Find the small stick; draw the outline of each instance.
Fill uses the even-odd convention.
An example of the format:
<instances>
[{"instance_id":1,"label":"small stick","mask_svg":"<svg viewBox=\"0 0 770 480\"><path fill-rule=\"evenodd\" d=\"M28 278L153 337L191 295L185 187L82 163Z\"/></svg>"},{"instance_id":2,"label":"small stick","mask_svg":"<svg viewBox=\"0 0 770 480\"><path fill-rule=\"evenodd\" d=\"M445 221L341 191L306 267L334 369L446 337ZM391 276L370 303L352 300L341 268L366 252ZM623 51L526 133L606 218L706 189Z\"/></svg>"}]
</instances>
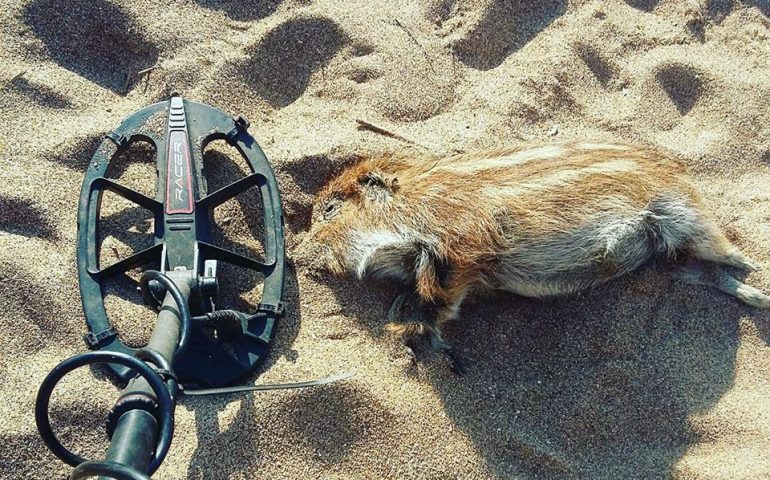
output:
<instances>
[{"instance_id":1,"label":"small stick","mask_svg":"<svg viewBox=\"0 0 770 480\"><path fill-rule=\"evenodd\" d=\"M403 30L416 45L422 49L423 48L422 46L408 29L396 18L394 20L394 24Z\"/></svg>"},{"instance_id":2,"label":"small stick","mask_svg":"<svg viewBox=\"0 0 770 480\"><path fill-rule=\"evenodd\" d=\"M396 133L390 131L386 129L373 124L367 121L359 119L355 119L355 121L359 126L361 128L367 130L392 138L414 145L418 146L427 150L430 151L430 149L414 141L404 137Z\"/></svg>"},{"instance_id":3,"label":"small stick","mask_svg":"<svg viewBox=\"0 0 770 480\"><path fill-rule=\"evenodd\" d=\"M414 43L419 47L425 57L428 61L428 65L433 73L436 74L436 73L433 67L432 62L427 52L422 44L418 42L418 41L410 31L396 18L394 18L394 24L403 30Z\"/></svg>"},{"instance_id":4,"label":"small stick","mask_svg":"<svg viewBox=\"0 0 770 480\"><path fill-rule=\"evenodd\" d=\"M12 77L11 79L4 83L0 89L1 90L5 89L8 86L21 77L26 74L26 70L22 70Z\"/></svg>"},{"instance_id":5,"label":"small stick","mask_svg":"<svg viewBox=\"0 0 770 480\"><path fill-rule=\"evenodd\" d=\"M248 30L251 26L247 24L242 24L234 22L230 22L229 21L228 26L234 29L242 31Z\"/></svg>"},{"instance_id":6,"label":"small stick","mask_svg":"<svg viewBox=\"0 0 770 480\"><path fill-rule=\"evenodd\" d=\"M129 72L128 74L127 72L122 92L123 96L126 96L128 92L129 85L132 78L132 74Z\"/></svg>"},{"instance_id":7,"label":"small stick","mask_svg":"<svg viewBox=\"0 0 770 480\"><path fill-rule=\"evenodd\" d=\"M372 131L383 135L392 138L399 139L405 141L409 143L415 143L397 134L378 126L364 120L359 119L355 119L357 124L364 129Z\"/></svg>"},{"instance_id":8,"label":"small stick","mask_svg":"<svg viewBox=\"0 0 770 480\"><path fill-rule=\"evenodd\" d=\"M325 83L325 66L322 62L321 66L322 80L323 83ZM318 47L316 47L316 50L319 55L320 59L321 58L324 56Z\"/></svg>"},{"instance_id":9,"label":"small stick","mask_svg":"<svg viewBox=\"0 0 770 480\"><path fill-rule=\"evenodd\" d=\"M159 67L157 64L154 65L148 68L142 70L137 73L138 77L141 78L144 74L145 76L145 80L143 92L144 93L146 92L149 84L150 77L150 73L154 70Z\"/></svg>"},{"instance_id":10,"label":"small stick","mask_svg":"<svg viewBox=\"0 0 770 480\"><path fill-rule=\"evenodd\" d=\"M156 64L148 68L141 70L138 73L137 71L137 76L141 77L141 76L150 72L160 67Z\"/></svg>"}]
</instances>

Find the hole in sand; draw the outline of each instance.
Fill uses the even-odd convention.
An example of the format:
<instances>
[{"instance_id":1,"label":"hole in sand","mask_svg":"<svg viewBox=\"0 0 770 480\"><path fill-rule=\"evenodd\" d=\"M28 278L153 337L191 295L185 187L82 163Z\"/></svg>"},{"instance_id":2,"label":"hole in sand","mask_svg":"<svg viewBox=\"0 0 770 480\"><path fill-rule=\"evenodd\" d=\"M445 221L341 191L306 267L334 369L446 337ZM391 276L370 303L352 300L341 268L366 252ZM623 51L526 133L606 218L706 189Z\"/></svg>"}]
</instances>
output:
<instances>
[{"instance_id":1,"label":"hole in sand","mask_svg":"<svg viewBox=\"0 0 770 480\"><path fill-rule=\"evenodd\" d=\"M383 73L377 69L364 67L356 68L350 72L349 77L351 80L359 84L368 82L376 79L382 77Z\"/></svg>"},{"instance_id":2,"label":"hole in sand","mask_svg":"<svg viewBox=\"0 0 770 480\"><path fill-rule=\"evenodd\" d=\"M131 17L110 2L103 0L96 0L88 2L75 2L64 4L57 0L34 0L25 7L24 20L45 45L50 56L63 67L78 74L103 87L122 93L126 84L127 76L154 65L159 57L155 46L146 39L141 29Z\"/></svg>"},{"instance_id":3,"label":"hole in sand","mask_svg":"<svg viewBox=\"0 0 770 480\"><path fill-rule=\"evenodd\" d=\"M103 135L93 134L89 134L67 143L54 147L51 153L52 160L68 168L79 171L85 172L91 159L104 138Z\"/></svg>"},{"instance_id":4,"label":"hole in sand","mask_svg":"<svg viewBox=\"0 0 770 480\"><path fill-rule=\"evenodd\" d=\"M593 47L586 45L578 45L576 48L577 53L586 65L591 71L603 87L607 87L610 82L616 75L615 69L603 56L598 50Z\"/></svg>"},{"instance_id":5,"label":"hole in sand","mask_svg":"<svg viewBox=\"0 0 770 480\"><path fill-rule=\"evenodd\" d=\"M650 12L656 7L660 0L624 0L627 4L635 8L646 12Z\"/></svg>"},{"instance_id":6,"label":"hole in sand","mask_svg":"<svg viewBox=\"0 0 770 480\"><path fill-rule=\"evenodd\" d=\"M262 0L254 2L244 2L241 0L194 0L203 7L211 9L221 10L234 20L243 21L255 20L264 18L272 14L284 0Z\"/></svg>"},{"instance_id":7,"label":"hole in sand","mask_svg":"<svg viewBox=\"0 0 770 480\"><path fill-rule=\"evenodd\" d=\"M34 204L29 200L21 198L15 198L3 195L0 195L0 231L28 237L36 237L51 240L57 240L59 235L54 224L46 211Z\"/></svg>"},{"instance_id":8,"label":"hole in sand","mask_svg":"<svg viewBox=\"0 0 770 480\"><path fill-rule=\"evenodd\" d=\"M12 91L16 92L27 99L42 106L57 109L63 109L71 107L72 103L69 97L62 94L43 84L34 82L22 77L14 81L8 88Z\"/></svg>"}]
</instances>

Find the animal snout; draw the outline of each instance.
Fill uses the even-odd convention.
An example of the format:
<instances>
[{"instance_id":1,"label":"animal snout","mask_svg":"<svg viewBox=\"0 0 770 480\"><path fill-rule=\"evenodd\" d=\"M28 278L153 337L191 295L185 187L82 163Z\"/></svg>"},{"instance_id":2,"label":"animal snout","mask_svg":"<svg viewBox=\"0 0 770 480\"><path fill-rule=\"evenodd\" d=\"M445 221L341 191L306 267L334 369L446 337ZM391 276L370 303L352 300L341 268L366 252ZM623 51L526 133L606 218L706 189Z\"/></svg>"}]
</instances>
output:
<instances>
[{"instance_id":1,"label":"animal snout","mask_svg":"<svg viewBox=\"0 0 770 480\"><path fill-rule=\"evenodd\" d=\"M319 242L309 234L300 243L293 256L294 261L297 267L304 270L310 275L317 278L321 277L329 271L328 264L328 260L331 254L329 247Z\"/></svg>"}]
</instances>

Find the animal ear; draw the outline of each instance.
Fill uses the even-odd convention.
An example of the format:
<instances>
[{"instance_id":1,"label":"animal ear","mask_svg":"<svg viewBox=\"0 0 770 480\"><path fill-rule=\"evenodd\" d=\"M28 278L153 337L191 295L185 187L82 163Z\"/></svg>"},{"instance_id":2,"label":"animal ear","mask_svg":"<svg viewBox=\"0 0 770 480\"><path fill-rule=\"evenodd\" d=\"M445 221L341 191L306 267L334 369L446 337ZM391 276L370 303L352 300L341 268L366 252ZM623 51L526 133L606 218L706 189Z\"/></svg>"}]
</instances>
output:
<instances>
[{"instance_id":1,"label":"animal ear","mask_svg":"<svg viewBox=\"0 0 770 480\"><path fill-rule=\"evenodd\" d=\"M398 182L397 177L387 176L378 171L369 171L358 177L358 183L363 187L370 190L373 194L386 192L392 194L398 189Z\"/></svg>"}]
</instances>

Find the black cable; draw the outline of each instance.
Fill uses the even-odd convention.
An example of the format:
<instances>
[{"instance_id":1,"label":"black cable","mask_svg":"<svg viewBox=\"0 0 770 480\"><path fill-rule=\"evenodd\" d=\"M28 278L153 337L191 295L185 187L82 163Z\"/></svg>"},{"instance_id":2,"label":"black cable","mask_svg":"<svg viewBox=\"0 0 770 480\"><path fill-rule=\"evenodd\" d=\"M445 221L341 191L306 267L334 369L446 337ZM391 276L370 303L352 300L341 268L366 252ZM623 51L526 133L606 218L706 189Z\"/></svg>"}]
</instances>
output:
<instances>
[{"instance_id":1,"label":"black cable","mask_svg":"<svg viewBox=\"0 0 770 480\"><path fill-rule=\"evenodd\" d=\"M183 394L192 396L225 394L258 391L268 391L288 389L296 389L324 385L331 383L348 379L355 375L351 371L334 375L325 378L312 381L294 383L276 384L238 386L201 389L181 389Z\"/></svg>"},{"instance_id":2,"label":"black cable","mask_svg":"<svg viewBox=\"0 0 770 480\"><path fill-rule=\"evenodd\" d=\"M150 292L149 287L149 281L155 280L162 284L171 295L177 305L178 311L180 315L180 332L176 350L174 356L175 359L179 358L184 352L188 345L191 332L192 319L187 302L176 284L167 275L155 270L145 270L141 275L139 284L144 297L149 303L154 304L155 308L158 308L157 301Z\"/></svg>"},{"instance_id":3,"label":"black cable","mask_svg":"<svg viewBox=\"0 0 770 480\"><path fill-rule=\"evenodd\" d=\"M63 361L52 370L46 377L39 388L35 405L35 419L37 427L42 439L51 452L66 463L76 467L87 460L72 452L62 445L54 433L50 424L49 411L50 397L57 383L68 373L82 366L101 363L119 364L132 370L143 377L152 389L156 397L158 404L160 430L158 436L157 446L149 467L150 475L158 468L168 452L173 437L174 425L174 401L163 380L149 365L140 359L124 353L105 351L94 351L80 354Z\"/></svg>"}]
</instances>

